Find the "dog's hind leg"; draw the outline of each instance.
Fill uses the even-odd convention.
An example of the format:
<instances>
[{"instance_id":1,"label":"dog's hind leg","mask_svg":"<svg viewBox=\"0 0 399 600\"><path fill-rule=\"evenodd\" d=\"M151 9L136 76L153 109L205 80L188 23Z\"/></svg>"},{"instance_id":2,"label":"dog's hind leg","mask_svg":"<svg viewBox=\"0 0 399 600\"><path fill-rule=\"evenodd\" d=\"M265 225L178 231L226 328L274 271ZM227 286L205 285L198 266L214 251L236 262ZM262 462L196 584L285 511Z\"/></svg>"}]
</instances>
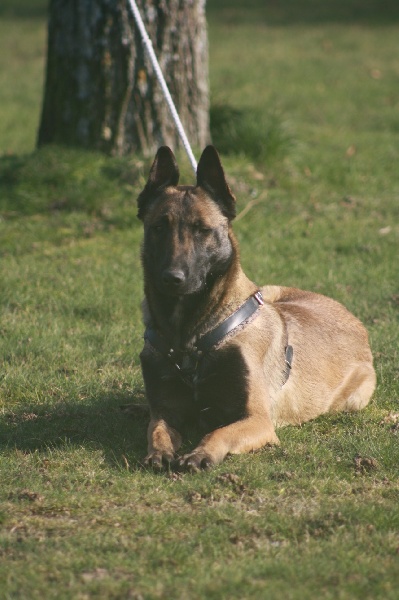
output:
<instances>
[{"instance_id":1,"label":"dog's hind leg","mask_svg":"<svg viewBox=\"0 0 399 600\"><path fill-rule=\"evenodd\" d=\"M330 411L353 411L360 410L367 405L374 391L376 383L376 377L375 372L371 364L365 363L361 363L354 366L352 370L348 373L340 385L335 391L331 404Z\"/></svg>"},{"instance_id":2,"label":"dog's hind leg","mask_svg":"<svg viewBox=\"0 0 399 600\"><path fill-rule=\"evenodd\" d=\"M168 467L175 457L175 454L179 448L182 442L180 434L174 429L167 424L165 420L158 418L152 418L149 424L147 433L148 441L148 453L144 461L144 465L157 469L161 469L166 466Z\"/></svg>"}]
</instances>

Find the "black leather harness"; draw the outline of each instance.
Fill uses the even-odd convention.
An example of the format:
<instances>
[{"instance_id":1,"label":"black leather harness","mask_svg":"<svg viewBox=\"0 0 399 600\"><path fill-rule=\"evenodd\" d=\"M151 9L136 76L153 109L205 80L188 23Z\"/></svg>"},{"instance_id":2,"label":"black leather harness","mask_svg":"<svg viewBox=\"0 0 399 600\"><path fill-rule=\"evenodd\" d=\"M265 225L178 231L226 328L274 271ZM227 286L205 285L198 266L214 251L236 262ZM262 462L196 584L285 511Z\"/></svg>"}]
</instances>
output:
<instances>
[{"instance_id":1,"label":"black leather harness","mask_svg":"<svg viewBox=\"0 0 399 600\"><path fill-rule=\"evenodd\" d=\"M181 379L191 388L195 388L203 367L204 362L211 360L210 352L218 346L226 336L242 325L259 310L264 303L261 292L258 291L252 295L231 315L214 328L199 338L191 348L182 350L175 349L168 344L164 337L159 334L155 329L150 326L146 328L144 335L144 339L148 341L154 349L167 358L178 374ZM292 366L293 350L292 346L287 345L285 351L285 366L284 373L286 382L289 376Z\"/></svg>"}]
</instances>

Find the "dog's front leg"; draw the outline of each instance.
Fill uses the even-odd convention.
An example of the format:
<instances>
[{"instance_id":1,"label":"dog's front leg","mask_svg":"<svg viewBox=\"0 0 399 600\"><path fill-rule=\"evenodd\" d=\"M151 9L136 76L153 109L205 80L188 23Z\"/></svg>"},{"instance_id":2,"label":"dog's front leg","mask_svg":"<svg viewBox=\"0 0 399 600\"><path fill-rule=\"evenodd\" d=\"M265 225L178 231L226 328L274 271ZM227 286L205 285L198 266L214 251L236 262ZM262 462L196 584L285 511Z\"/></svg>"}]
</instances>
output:
<instances>
[{"instance_id":1,"label":"dog's front leg","mask_svg":"<svg viewBox=\"0 0 399 600\"><path fill-rule=\"evenodd\" d=\"M167 468L175 458L175 454L181 445L181 436L176 430L168 425L164 419L160 418L152 418L149 424L147 433L148 441L148 453L144 461L145 465L150 466L155 469L161 469L166 466Z\"/></svg>"},{"instance_id":2,"label":"dog's front leg","mask_svg":"<svg viewBox=\"0 0 399 600\"><path fill-rule=\"evenodd\" d=\"M196 471L209 468L219 463L229 454L236 454L250 452L260 448L266 445L278 445L279 441L274 430L273 424L267 415L253 414L244 419L218 429L206 435L198 446L193 452L182 457L179 461L180 468L192 471Z\"/></svg>"},{"instance_id":3,"label":"dog's front leg","mask_svg":"<svg viewBox=\"0 0 399 600\"><path fill-rule=\"evenodd\" d=\"M165 361L161 355L155 353L147 343L140 356L147 397L150 407L151 419L147 430L148 449L144 464L157 469L168 468L182 442L181 436L176 427L180 428L179 423L185 422L180 415L182 408L186 405L185 400L186 389L177 377L169 377L171 369L169 363ZM172 425L170 415L174 415L174 420Z\"/></svg>"}]
</instances>

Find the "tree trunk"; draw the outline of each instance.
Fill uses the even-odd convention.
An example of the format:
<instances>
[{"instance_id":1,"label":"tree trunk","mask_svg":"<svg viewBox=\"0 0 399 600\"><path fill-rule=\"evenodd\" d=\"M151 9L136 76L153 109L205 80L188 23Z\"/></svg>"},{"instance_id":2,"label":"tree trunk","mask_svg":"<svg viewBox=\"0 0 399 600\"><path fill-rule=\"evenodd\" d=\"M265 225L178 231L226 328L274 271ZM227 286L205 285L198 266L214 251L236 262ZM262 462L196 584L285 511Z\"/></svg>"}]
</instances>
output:
<instances>
[{"instance_id":1,"label":"tree trunk","mask_svg":"<svg viewBox=\"0 0 399 600\"><path fill-rule=\"evenodd\" d=\"M166 144L173 149L180 145L174 124L135 23L127 0L51 0L49 11L47 71L42 114L37 144L58 143L97 149L112 154L121 155L136 151L152 153L161 145ZM205 0L137 0L137 4L145 24L166 81L191 144L203 148L209 141L209 113L207 37L205 15Z\"/></svg>"}]
</instances>

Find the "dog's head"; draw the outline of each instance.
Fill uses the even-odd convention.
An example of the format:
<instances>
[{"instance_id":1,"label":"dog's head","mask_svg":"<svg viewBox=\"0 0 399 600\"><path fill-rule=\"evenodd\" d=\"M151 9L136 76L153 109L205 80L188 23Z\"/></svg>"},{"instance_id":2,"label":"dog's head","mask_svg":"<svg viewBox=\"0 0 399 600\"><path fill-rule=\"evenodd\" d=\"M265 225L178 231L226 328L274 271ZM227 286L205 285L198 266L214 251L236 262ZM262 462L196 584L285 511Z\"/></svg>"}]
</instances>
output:
<instances>
[{"instance_id":1,"label":"dog's head","mask_svg":"<svg viewBox=\"0 0 399 600\"><path fill-rule=\"evenodd\" d=\"M179 169L172 151L165 146L159 149L151 168L147 184L138 199L138 216L144 223L144 241L142 255L145 277L162 293L173 296L182 296L199 292L212 280L223 274L229 266L233 253L232 240L229 225L235 214L235 199L226 181L223 169L217 152L213 146L208 146L203 152L197 168L197 182L195 186L179 186Z\"/></svg>"}]
</instances>

